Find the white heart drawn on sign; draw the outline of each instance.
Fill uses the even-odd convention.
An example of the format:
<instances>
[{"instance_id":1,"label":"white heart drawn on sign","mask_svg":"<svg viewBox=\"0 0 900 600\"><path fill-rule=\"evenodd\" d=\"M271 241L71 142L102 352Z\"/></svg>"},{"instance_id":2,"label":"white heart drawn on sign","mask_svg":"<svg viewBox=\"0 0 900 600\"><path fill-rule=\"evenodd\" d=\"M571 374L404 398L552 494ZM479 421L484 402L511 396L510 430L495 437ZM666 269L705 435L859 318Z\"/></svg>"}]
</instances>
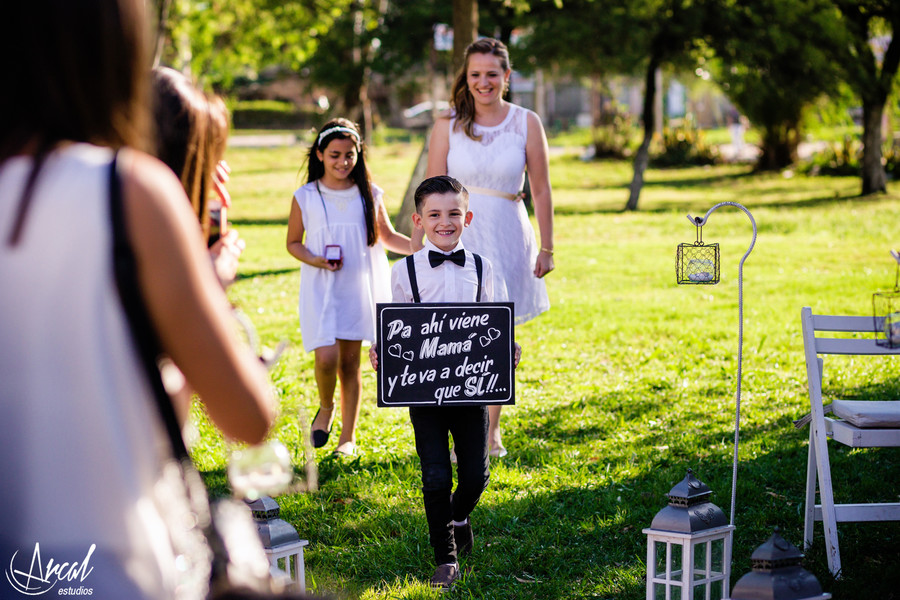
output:
<instances>
[{"instance_id":1,"label":"white heart drawn on sign","mask_svg":"<svg viewBox=\"0 0 900 600\"><path fill-rule=\"evenodd\" d=\"M501 334L501 331L495 328L489 328L487 332L488 335L492 341L497 339Z\"/></svg>"},{"instance_id":2,"label":"white heart drawn on sign","mask_svg":"<svg viewBox=\"0 0 900 600\"><path fill-rule=\"evenodd\" d=\"M412 351L408 351L403 353L403 358L408 361L412 362L414 358L414 352Z\"/></svg>"},{"instance_id":3,"label":"white heart drawn on sign","mask_svg":"<svg viewBox=\"0 0 900 600\"><path fill-rule=\"evenodd\" d=\"M388 347L388 354L393 357L400 358L402 353L402 348L400 344L395 344Z\"/></svg>"}]
</instances>

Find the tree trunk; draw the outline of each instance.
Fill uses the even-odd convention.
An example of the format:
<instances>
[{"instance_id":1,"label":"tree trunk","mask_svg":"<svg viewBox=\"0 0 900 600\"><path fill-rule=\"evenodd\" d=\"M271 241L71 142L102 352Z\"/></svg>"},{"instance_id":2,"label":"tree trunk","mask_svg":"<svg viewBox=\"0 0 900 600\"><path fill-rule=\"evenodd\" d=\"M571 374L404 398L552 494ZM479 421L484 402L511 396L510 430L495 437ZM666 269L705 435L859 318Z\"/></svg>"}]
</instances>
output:
<instances>
[{"instance_id":1,"label":"tree trunk","mask_svg":"<svg viewBox=\"0 0 900 600\"><path fill-rule=\"evenodd\" d=\"M361 69L358 76L351 79L344 88L342 96L343 109L342 112L345 117L358 124L362 130L361 132L365 137L364 123L362 123L362 109L361 96L364 83Z\"/></svg>"},{"instance_id":2,"label":"tree trunk","mask_svg":"<svg viewBox=\"0 0 900 600\"><path fill-rule=\"evenodd\" d=\"M547 110L546 91L544 75L544 70L540 68L535 70L534 83L534 109L544 124L549 124L549 114Z\"/></svg>"},{"instance_id":3,"label":"tree trunk","mask_svg":"<svg viewBox=\"0 0 900 600\"><path fill-rule=\"evenodd\" d=\"M425 138L423 148L416 163L399 211L394 218L394 225L397 231L406 235L410 235L413 229L412 224L411 217L415 210L415 191L420 183L424 180L427 167L428 151L432 129L430 127Z\"/></svg>"},{"instance_id":4,"label":"tree trunk","mask_svg":"<svg viewBox=\"0 0 900 600\"><path fill-rule=\"evenodd\" d=\"M371 80L371 67L365 66L362 84L360 87L360 125L365 144L371 148L373 141L374 123L373 104L369 96L369 87Z\"/></svg>"},{"instance_id":5,"label":"tree trunk","mask_svg":"<svg viewBox=\"0 0 900 600\"><path fill-rule=\"evenodd\" d=\"M168 27L169 9L171 4L171 0L155 0L152 4L155 29L154 33L156 37L154 47L154 53L152 66L156 67L160 65L162 55L165 45Z\"/></svg>"},{"instance_id":6,"label":"tree trunk","mask_svg":"<svg viewBox=\"0 0 900 600\"><path fill-rule=\"evenodd\" d=\"M863 154L861 174L862 182L862 195L886 192L886 176L882 161L882 121L888 96L891 92L900 63L900 10L897 10L896 3L848 3L836 3L849 24L854 36L851 45L853 60L846 67L852 75L851 85L862 101L863 113ZM871 43L879 27L876 22L882 18L894 35L888 35L888 44L880 58L873 50Z\"/></svg>"},{"instance_id":7,"label":"tree trunk","mask_svg":"<svg viewBox=\"0 0 900 600\"><path fill-rule=\"evenodd\" d=\"M452 6L453 10L453 28L454 32L453 53L453 69L455 73L463 64L466 47L476 40L479 21L477 0L453 0Z\"/></svg>"},{"instance_id":8,"label":"tree trunk","mask_svg":"<svg viewBox=\"0 0 900 600\"><path fill-rule=\"evenodd\" d=\"M591 122L591 130L592 142L594 146L594 156L599 158L601 141L600 140L600 132L603 125L603 94L602 75L597 73L593 73L590 78L591 86L590 90Z\"/></svg>"},{"instance_id":9,"label":"tree trunk","mask_svg":"<svg viewBox=\"0 0 900 600\"><path fill-rule=\"evenodd\" d=\"M359 89L360 117L359 122L366 145L371 146L373 142L373 135L375 127L374 108L369 92L372 79L372 70L371 65L374 59L375 47L370 41L363 39L365 27L362 0L356 4L356 11L354 17L354 36L355 40L354 57L362 69L362 78ZM387 0L378 0L372 3L377 13L377 23L382 26L388 6Z\"/></svg>"},{"instance_id":10,"label":"tree trunk","mask_svg":"<svg viewBox=\"0 0 900 600\"><path fill-rule=\"evenodd\" d=\"M863 103L863 144L862 177L862 195L886 192L886 175L882 160L882 120L884 112L884 102L870 99L865 99Z\"/></svg>"},{"instance_id":11,"label":"tree trunk","mask_svg":"<svg viewBox=\"0 0 900 600\"><path fill-rule=\"evenodd\" d=\"M630 211L637 210L639 198L643 183L644 172L649 164L649 154L650 146L654 133L654 111L656 91L656 73L659 67L659 59L653 54L649 62L645 78L645 93L642 114L644 129L644 137L634 159L634 173L630 188L629 198L625 206L625 210Z\"/></svg>"},{"instance_id":12,"label":"tree trunk","mask_svg":"<svg viewBox=\"0 0 900 600\"><path fill-rule=\"evenodd\" d=\"M797 149L799 144L799 138L798 125L781 125L764 127L761 153L756 166L756 171L775 171L783 169L795 163L798 159Z\"/></svg>"},{"instance_id":13,"label":"tree trunk","mask_svg":"<svg viewBox=\"0 0 900 600\"><path fill-rule=\"evenodd\" d=\"M654 109L654 130L662 133L665 124L664 113L664 94L665 90L663 83L662 70L657 68L656 72L654 90L655 88Z\"/></svg>"},{"instance_id":14,"label":"tree trunk","mask_svg":"<svg viewBox=\"0 0 900 600\"><path fill-rule=\"evenodd\" d=\"M359 73L359 77L354 77L346 90L345 100L345 112L350 119L359 124L363 138L368 144L371 134L365 116L368 80L367 65L368 52L363 47L364 20L362 0L353 0L353 36L352 55L353 71Z\"/></svg>"}]
</instances>

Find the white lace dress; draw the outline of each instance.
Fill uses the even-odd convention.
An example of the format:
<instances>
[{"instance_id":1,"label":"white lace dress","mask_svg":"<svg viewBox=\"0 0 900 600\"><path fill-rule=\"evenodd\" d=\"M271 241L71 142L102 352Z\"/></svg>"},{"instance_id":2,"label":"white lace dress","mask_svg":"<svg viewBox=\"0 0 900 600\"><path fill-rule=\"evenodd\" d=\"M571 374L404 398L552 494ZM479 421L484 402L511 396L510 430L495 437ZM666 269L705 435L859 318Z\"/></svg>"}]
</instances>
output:
<instances>
[{"instance_id":1,"label":"white lace dress","mask_svg":"<svg viewBox=\"0 0 900 600\"><path fill-rule=\"evenodd\" d=\"M301 210L307 248L316 255L324 255L325 244L341 245L343 256L343 267L334 272L303 263L301 267L299 302L299 314L303 347L308 352L320 347L333 345L337 339L356 340L371 343L375 338L375 303L390 302L390 268L381 241L370 247L366 244L366 230L361 196L356 186L343 190L333 190L320 183L318 192L313 181L295 191L294 198ZM373 183L372 190L376 213L382 201L383 191Z\"/></svg>"},{"instance_id":2,"label":"white lace dress","mask_svg":"<svg viewBox=\"0 0 900 600\"><path fill-rule=\"evenodd\" d=\"M539 248L523 202L471 190L477 188L514 195L519 192L523 183L526 160L525 150L527 137L527 109L511 104L505 119L498 126L487 127L474 124L474 133L482 136L480 142L470 139L462 129L454 130L455 118L450 120L449 149L447 159L448 174L457 179L470 190L470 209L474 214L472 222L464 232L462 239L467 249L486 257L493 264L497 289L494 295L499 302L507 298L515 304L515 322L521 324L548 310L550 305L544 280L535 276L533 272ZM504 296L503 287L500 283L505 283L506 291Z\"/></svg>"}]
</instances>

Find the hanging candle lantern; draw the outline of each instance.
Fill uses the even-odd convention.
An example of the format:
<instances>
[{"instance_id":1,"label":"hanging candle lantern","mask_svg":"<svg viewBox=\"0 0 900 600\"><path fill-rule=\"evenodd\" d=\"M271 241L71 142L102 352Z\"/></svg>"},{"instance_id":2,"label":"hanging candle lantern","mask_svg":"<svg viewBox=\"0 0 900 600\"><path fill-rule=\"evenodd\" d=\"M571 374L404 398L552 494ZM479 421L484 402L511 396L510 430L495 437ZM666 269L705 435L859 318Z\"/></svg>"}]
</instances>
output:
<instances>
[{"instance_id":1,"label":"hanging candle lantern","mask_svg":"<svg viewBox=\"0 0 900 600\"><path fill-rule=\"evenodd\" d=\"M823 592L818 580L799 565L803 555L799 550L783 538L777 527L769 540L755 550L751 556L752 571L744 576L737 582L729 600L829 600L831 595Z\"/></svg>"},{"instance_id":2,"label":"hanging candle lantern","mask_svg":"<svg viewBox=\"0 0 900 600\"><path fill-rule=\"evenodd\" d=\"M676 260L676 275L678 284L718 284L720 275L719 264L719 247L718 243L710 244L704 244L702 237L702 219L696 218L694 222L696 229L696 240L692 243L683 243L678 245Z\"/></svg>"},{"instance_id":3,"label":"hanging candle lantern","mask_svg":"<svg viewBox=\"0 0 900 600\"><path fill-rule=\"evenodd\" d=\"M897 262L897 269L895 277L895 285L893 291L873 293L873 309L876 343L881 346L891 348L900 348L900 253L891 249L891 255Z\"/></svg>"},{"instance_id":4,"label":"hanging candle lantern","mask_svg":"<svg viewBox=\"0 0 900 600\"><path fill-rule=\"evenodd\" d=\"M648 529L642 530L647 536L647 600L723 600L729 588L733 527L722 510L710 501L711 489L693 475L692 470L688 469L686 477L668 492L669 504L657 513Z\"/></svg>"}]
</instances>

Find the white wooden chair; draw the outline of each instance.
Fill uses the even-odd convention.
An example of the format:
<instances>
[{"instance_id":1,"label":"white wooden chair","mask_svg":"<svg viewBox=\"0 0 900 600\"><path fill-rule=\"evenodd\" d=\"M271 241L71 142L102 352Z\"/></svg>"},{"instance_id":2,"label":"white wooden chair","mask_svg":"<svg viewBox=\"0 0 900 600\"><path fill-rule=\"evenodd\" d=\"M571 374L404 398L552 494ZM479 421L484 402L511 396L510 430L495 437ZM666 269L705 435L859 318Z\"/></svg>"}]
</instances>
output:
<instances>
[{"instance_id":1,"label":"white wooden chair","mask_svg":"<svg viewBox=\"0 0 900 600\"><path fill-rule=\"evenodd\" d=\"M803 307L801 314L811 413L805 503L804 545L807 549L812 543L815 521L822 521L829 569L836 577L841 577L841 562L838 541L837 522L890 521L900 520L900 503L835 504L827 443L828 438L854 448L879 447L900 447L900 401L835 400L830 406L823 406L822 391L823 359L818 355L873 355L900 356L900 349L891 349L877 345L874 339L874 320L872 316L836 316L814 315L809 307ZM856 332L869 333L866 338L838 338L823 336L820 332ZM821 504L814 503L817 482ZM797 425L802 426L804 418Z\"/></svg>"}]
</instances>

